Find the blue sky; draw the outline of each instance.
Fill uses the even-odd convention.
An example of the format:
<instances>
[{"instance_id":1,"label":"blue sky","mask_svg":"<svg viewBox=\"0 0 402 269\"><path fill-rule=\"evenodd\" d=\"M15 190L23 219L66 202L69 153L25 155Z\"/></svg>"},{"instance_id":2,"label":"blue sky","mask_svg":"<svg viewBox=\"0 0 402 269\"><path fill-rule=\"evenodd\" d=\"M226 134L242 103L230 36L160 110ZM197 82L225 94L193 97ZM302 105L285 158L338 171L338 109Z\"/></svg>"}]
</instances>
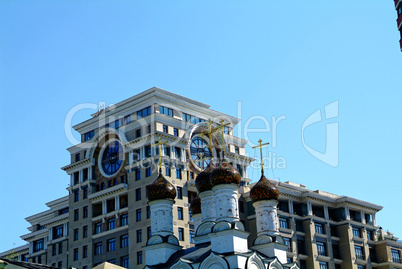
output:
<instances>
[{"instance_id":1,"label":"blue sky","mask_svg":"<svg viewBox=\"0 0 402 269\"><path fill-rule=\"evenodd\" d=\"M3 151L0 157L1 168L0 239L0 252L25 243L18 237L28 232L25 218L47 209L45 203L65 195L69 177L59 168L69 163L67 148L71 146L64 133L64 121L69 109L83 102L112 104L155 86L210 104L212 109L243 118L242 124L256 115L269 119L287 117L278 123L276 134L276 147L269 148L271 154L286 161L286 168L266 169L270 178L301 183L314 190L319 189L341 195L346 195L385 206L376 218L379 225L402 237L400 208L401 180L401 74L402 60L393 1L355 0L291 2L287 1L225 1L221 0L207 1L31 1L5 0L0 2L0 135ZM327 123L337 123L339 127L339 164L335 167L326 164L311 155L302 144L302 134L309 147L325 152ZM334 101L338 102L339 117L312 124L302 132L302 125L311 114ZM250 134L250 141L254 143L260 138L272 142L272 131ZM74 116L74 123L87 119L93 111L85 110ZM250 127L264 128L262 120L253 120ZM251 170L248 175L255 181L260 172ZM248 147L250 157L259 154Z\"/></svg>"}]
</instances>

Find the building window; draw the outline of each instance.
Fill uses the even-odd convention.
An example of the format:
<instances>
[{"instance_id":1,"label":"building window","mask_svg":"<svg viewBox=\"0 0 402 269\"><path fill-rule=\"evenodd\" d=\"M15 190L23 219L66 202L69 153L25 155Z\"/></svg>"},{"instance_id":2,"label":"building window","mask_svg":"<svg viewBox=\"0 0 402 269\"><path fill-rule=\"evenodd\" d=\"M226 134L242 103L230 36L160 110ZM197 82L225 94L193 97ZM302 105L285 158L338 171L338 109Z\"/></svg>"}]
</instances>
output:
<instances>
[{"instance_id":1,"label":"building window","mask_svg":"<svg viewBox=\"0 0 402 269\"><path fill-rule=\"evenodd\" d=\"M75 162L81 161L80 160L80 153L77 153L75 156Z\"/></svg>"},{"instance_id":2,"label":"building window","mask_svg":"<svg viewBox=\"0 0 402 269\"><path fill-rule=\"evenodd\" d=\"M146 168L146 177L150 177L151 175L151 167L150 166Z\"/></svg>"},{"instance_id":3,"label":"building window","mask_svg":"<svg viewBox=\"0 0 402 269\"><path fill-rule=\"evenodd\" d=\"M359 259L364 260L364 256L363 249L361 246L355 246L355 254L357 259Z\"/></svg>"},{"instance_id":4,"label":"building window","mask_svg":"<svg viewBox=\"0 0 402 269\"><path fill-rule=\"evenodd\" d=\"M150 206L147 206L147 219L149 219L151 215L151 213Z\"/></svg>"},{"instance_id":5,"label":"building window","mask_svg":"<svg viewBox=\"0 0 402 269\"><path fill-rule=\"evenodd\" d=\"M305 242L302 240L297 240L297 248L298 254L301 254L306 255L305 246Z\"/></svg>"},{"instance_id":6,"label":"building window","mask_svg":"<svg viewBox=\"0 0 402 269\"><path fill-rule=\"evenodd\" d=\"M73 260L76 261L79 259L79 255L78 248L76 248L74 249Z\"/></svg>"},{"instance_id":7,"label":"building window","mask_svg":"<svg viewBox=\"0 0 402 269\"><path fill-rule=\"evenodd\" d=\"M140 252L137 252L137 264L142 264L143 262L143 256L142 251L138 251Z\"/></svg>"},{"instance_id":8,"label":"building window","mask_svg":"<svg viewBox=\"0 0 402 269\"><path fill-rule=\"evenodd\" d=\"M138 120L139 119L145 117L151 114L151 108L150 106L148 107L143 109L139 111L137 111Z\"/></svg>"},{"instance_id":9,"label":"building window","mask_svg":"<svg viewBox=\"0 0 402 269\"><path fill-rule=\"evenodd\" d=\"M164 152L165 156L170 157L171 155L170 146L165 146L164 148Z\"/></svg>"},{"instance_id":10,"label":"building window","mask_svg":"<svg viewBox=\"0 0 402 269\"><path fill-rule=\"evenodd\" d=\"M79 218L79 209L75 209L77 210L74 210L74 221L77 221Z\"/></svg>"},{"instance_id":11,"label":"building window","mask_svg":"<svg viewBox=\"0 0 402 269\"><path fill-rule=\"evenodd\" d=\"M136 221L138 222L142 220L142 218L141 209L137 209L136 212Z\"/></svg>"},{"instance_id":12,"label":"building window","mask_svg":"<svg viewBox=\"0 0 402 269\"><path fill-rule=\"evenodd\" d=\"M55 256L57 253L56 245L52 245L52 256ZM23 259L22 261L24 261Z\"/></svg>"},{"instance_id":13,"label":"building window","mask_svg":"<svg viewBox=\"0 0 402 269\"><path fill-rule=\"evenodd\" d=\"M168 126L167 125L163 125L163 131L164 133L168 133Z\"/></svg>"},{"instance_id":14,"label":"building window","mask_svg":"<svg viewBox=\"0 0 402 269\"><path fill-rule=\"evenodd\" d=\"M319 269L328 269L328 266L326 262L319 262Z\"/></svg>"},{"instance_id":15,"label":"building window","mask_svg":"<svg viewBox=\"0 0 402 269\"><path fill-rule=\"evenodd\" d=\"M355 237L361 238L361 233L360 228L356 227L352 227L353 235Z\"/></svg>"},{"instance_id":16,"label":"building window","mask_svg":"<svg viewBox=\"0 0 402 269\"><path fill-rule=\"evenodd\" d=\"M119 129L120 125L120 120L119 119L115 121L115 129Z\"/></svg>"},{"instance_id":17,"label":"building window","mask_svg":"<svg viewBox=\"0 0 402 269\"><path fill-rule=\"evenodd\" d=\"M89 237L88 236L88 226L84 226L83 229L83 238Z\"/></svg>"},{"instance_id":18,"label":"building window","mask_svg":"<svg viewBox=\"0 0 402 269\"><path fill-rule=\"evenodd\" d=\"M190 180L193 180L194 178L194 172L190 172Z\"/></svg>"},{"instance_id":19,"label":"building window","mask_svg":"<svg viewBox=\"0 0 402 269\"><path fill-rule=\"evenodd\" d=\"M136 232L136 237L137 243L143 242L142 241L142 229L138 230Z\"/></svg>"},{"instance_id":20,"label":"building window","mask_svg":"<svg viewBox=\"0 0 402 269\"><path fill-rule=\"evenodd\" d=\"M302 221L298 220L294 221L296 222L296 231L300 232L304 232L303 225Z\"/></svg>"},{"instance_id":21,"label":"building window","mask_svg":"<svg viewBox=\"0 0 402 269\"><path fill-rule=\"evenodd\" d=\"M129 264L129 256L124 256L122 257L121 258L121 267L126 268L128 268Z\"/></svg>"},{"instance_id":22,"label":"building window","mask_svg":"<svg viewBox=\"0 0 402 269\"><path fill-rule=\"evenodd\" d=\"M181 148L177 147L173 148L175 149L175 155L176 159L181 159Z\"/></svg>"},{"instance_id":23,"label":"building window","mask_svg":"<svg viewBox=\"0 0 402 269\"><path fill-rule=\"evenodd\" d=\"M283 237L283 239L285 243L285 244L287 247L287 252L292 252L291 243L291 239L289 238Z\"/></svg>"},{"instance_id":24,"label":"building window","mask_svg":"<svg viewBox=\"0 0 402 269\"><path fill-rule=\"evenodd\" d=\"M84 187L83 190L83 199L87 199L88 197L88 187Z\"/></svg>"},{"instance_id":25,"label":"building window","mask_svg":"<svg viewBox=\"0 0 402 269\"><path fill-rule=\"evenodd\" d=\"M181 168L176 168L176 177L177 179L181 179L182 178L181 173Z\"/></svg>"},{"instance_id":26,"label":"building window","mask_svg":"<svg viewBox=\"0 0 402 269\"><path fill-rule=\"evenodd\" d=\"M317 245L317 249L318 255L322 256L326 256L326 252L325 243L319 242L317 242L316 245Z\"/></svg>"},{"instance_id":27,"label":"building window","mask_svg":"<svg viewBox=\"0 0 402 269\"><path fill-rule=\"evenodd\" d=\"M147 128L148 133L151 133L151 125L148 125Z\"/></svg>"},{"instance_id":28,"label":"building window","mask_svg":"<svg viewBox=\"0 0 402 269\"><path fill-rule=\"evenodd\" d=\"M33 252L37 252L43 250L44 248L44 239L39 239L41 240L37 240L33 242Z\"/></svg>"},{"instance_id":29,"label":"building window","mask_svg":"<svg viewBox=\"0 0 402 269\"><path fill-rule=\"evenodd\" d=\"M184 241L184 229L182 228L178 228L178 232L179 238L180 241Z\"/></svg>"},{"instance_id":30,"label":"building window","mask_svg":"<svg viewBox=\"0 0 402 269\"><path fill-rule=\"evenodd\" d=\"M113 251L116 249L116 239L114 238L107 240L107 250L108 252Z\"/></svg>"},{"instance_id":31,"label":"building window","mask_svg":"<svg viewBox=\"0 0 402 269\"><path fill-rule=\"evenodd\" d=\"M84 141L87 141L93 138L94 136L94 130L91 131L84 134Z\"/></svg>"},{"instance_id":32,"label":"building window","mask_svg":"<svg viewBox=\"0 0 402 269\"><path fill-rule=\"evenodd\" d=\"M58 254L62 254L63 250L63 245L64 244L60 243L58 245Z\"/></svg>"},{"instance_id":33,"label":"building window","mask_svg":"<svg viewBox=\"0 0 402 269\"><path fill-rule=\"evenodd\" d=\"M152 146L147 145L149 146L145 146L144 150L145 148L145 157L151 157L151 152L152 154L151 147Z\"/></svg>"},{"instance_id":34,"label":"building window","mask_svg":"<svg viewBox=\"0 0 402 269\"><path fill-rule=\"evenodd\" d=\"M173 117L173 110L169 108L162 106L160 106L159 109L160 114L163 114L168 116Z\"/></svg>"},{"instance_id":35,"label":"building window","mask_svg":"<svg viewBox=\"0 0 402 269\"><path fill-rule=\"evenodd\" d=\"M183 113L182 116L183 117L183 121L190 122L194 124L196 124L200 122L205 122L205 120L193 116L185 113Z\"/></svg>"},{"instance_id":36,"label":"building window","mask_svg":"<svg viewBox=\"0 0 402 269\"><path fill-rule=\"evenodd\" d=\"M357 265L357 269L365 269L365 266L363 265Z\"/></svg>"},{"instance_id":37,"label":"building window","mask_svg":"<svg viewBox=\"0 0 402 269\"><path fill-rule=\"evenodd\" d=\"M121 216L121 226L125 226L128 225L128 214L125 214Z\"/></svg>"},{"instance_id":38,"label":"building window","mask_svg":"<svg viewBox=\"0 0 402 269\"><path fill-rule=\"evenodd\" d=\"M165 168L165 175L167 176L171 176L169 164L168 166L166 163Z\"/></svg>"},{"instance_id":39,"label":"building window","mask_svg":"<svg viewBox=\"0 0 402 269\"><path fill-rule=\"evenodd\" d=\"M79 200L79 190L78 189L73 191L74 195L74 202L80 201Z\"/></svg>"},{"instance_id":40,"label":"building window","mask_svg":"<svg viewBox=\"0 0 402 269\"><path fill-rule=\"evenodd\" d=\"M182 187L177 187L177 198L179 199L183 199Z\"/></svg>"},{"instance_id":41,"label":"building window","mask_svg":"<svg viewBox=\"0 0 402 269\"><path fill-rule=\"evenodd\" d=\"M95 243L94 250L95 248L95 255L99 255L102 254L103 250L103 247L102 242L97 242L99 243Z\"/></svg>"},{"instance_id":42,"label":"building window","mask_svg":"<svg viewBox=\"0 0 402 269\"><path fill-rule=\"evenodd\" d=\"M237 146L235 146L235 153L238 154L239 154L239 147Z\"/></svg>"},{"instance_id":43,"label":"building window","mask_svg":"<svg viewBox=\"0 0 402 269\"><path fill-rule=\"evenodd\" d=\"M84 206L86 207L83 207L83 218L87 218L88 216L88 206Z\"/></svg>"},{"instance_id":44,"label":"building window","mask_svg":"<svg viewBox=\"0 0 402 269\"><path fill-rule=\"evenodd\" d=\"M177 128L174 128L174 134L175 136L179 136L179 133Z\"/></svg>"},{"instance_id":45,"label":"building window","mask_svg":"<svg viewBox=\"0 0 402 269\"><path fill-rule=\"evenodd\" d=\"M393 261L395 263L401 263L401 260L399 251L396 249L391 249L392 262Z\"/></svg>"},{"instance_id":46,"label":"building window","mask_svg":"<svg viewBox=\"0 0 402 269\"><path fill-rule=\"evenodd\" d=\"M195 235L195 231L194 230L190 230L190 241L191 243L195 243L194 239Z\"/></svg>"},{"instance_id":47,"label":"building window","mask_svg":"<svg viewBox=\"0 0 402 269\"><path fill-rule=\"evenodd\" d=\"M333 243L332 247L333 255L334 258L339 259L340 259L340 252L339 245L334 245Z\"/></svg>"},{"instance_id":48,"label":"building window","mask_svg":"<svg viewBox=\"0 0 402 269\"><path fill-rule=\"evenodd\" d=\"M131 115L128 115L124 117L123 120L123 125L129 124L131 121Z\"/></svg>"},{"instance_id":49,"label":"building window","mask_svg":"<svg viewBox=\"0 0 402 269\"><path fill-rule=\"evenodd\" d=\"M97 222L95 225L95 234L98 234L102 232L102 222Z\"/></svg>"},{"instance_id":50,"label":"building window","mask_svg":"<svg viewBox=\"0 0 402 269\"><path fill-rule=\"evenodd\" d=\"M59 225L59 226L53 228L53 239L57 239L58 238L63 237L63 225Z\"/></svg>"},{"instance_id":51,"label":"building window","mask_svg":"<svg viewBox=\"0 0 402 269\"><path fill-rule=\"evenodd\" d=\"M147 227L147 239L151 238L152 234L151 227Z\"/></svg>"},{"instance_id":52,"label":"building window","mask_svg":"<svg viewBox=\"0 0 402 269\"><path fill-rule=\"evenodd\" d=\"M288 220L285 218L279 218L279 220L280 228L284 228L288 229L289 225L288 227Z\"/></svg>"},{"instance_id":53,"label":"building window","mask_svg":"<svg viewBox=\"0 0 402 269\"><path fill-rule=\"evenodd\" d=\"M141 136L141 129L137 129L136 132L136 138L142 137Z\"/></svg>"},{"instance_id":54,"label":"building window","mask_svg":"<svg viewBox=\"0 0 402 269\"><path fill-rule=\"evenodd\" d=\"M141 171L138 167L136 170L135 168L135 178L136 176L135 180L137 181L141 179Z\"/></svg>"},{"instance_id":55,"label":"building window","mask_svg":"<svg viewBox=\"0 0 402 269\"><path fill-rule=\"evenodd\" d=\"M120 243L121 248L123 248L128 247L129 243L129 237L127 233L126 235L122 235L121 238L121 245Z\"/></svg>"},{"instance_id":56,"label":"building window","mask_svg":"<svg viewBox=\"0 0 402 269\"><path fill-rule=\"evenodd\" d=\"M178 212L178 218L179 220L183 220L183 208L181 207L179 207L177 208Z\"/></svg>"},{"instance_id":57,"label":"building window","mask_svg":"<svg viewBox=\"0 0 402 269\"><path fill-rule=\"evenodd\" d=\"M112 264L116 264L116 259L111 259L106 262L108 262Z\"/></svg>"},{"instance_id":58,"label":"building window","mask_svg":"<svg viewBox=\"0 0 402 269\"><path fill-rule=\"evenodd\" d=\"M139 189L136 189L136 201L140 201L141 199L141 188L137 188Z\"/></svg>"},{"instance_id":59,"label":"building window","mask_svg":"<svg viewBox=\"0 0 402 269\"><path fill-rule=\"evenodd\" d=\"M373 231L368 230L366 231L367 233L367 239L369 240L373 240Z\"/></svg>"},{"instance_id":60,"label":"building window","mask_svg":"<svg viewBox=\"0 0 402 269\"><path fill-rule=\"evenodd\" d=\"M74 241L78 240L79 238L79 229L77 228L78 229L74 229Z\"/></svg>"},{"instance_id":61,"label":"building window","mask_svg":"<svg viewBox=\"0 0 402 269\"><path fill-rule=\"evenodd\" d=\"M108 230L112 230L115 229L116 225L115 226L116 222L115 224L115 218L112 218L107 220L107 224Z\"/></svg>"},{"instance_id":62,"label":"building window","mask_svg":"<svg viewBox=\"0 0 402 269\"><path fill-rule=\"evenodd\" d=\"M315 223L315 232L319 234L324 234L324 231L323 224L319 223Z\"/></svg>"}]
</instances>

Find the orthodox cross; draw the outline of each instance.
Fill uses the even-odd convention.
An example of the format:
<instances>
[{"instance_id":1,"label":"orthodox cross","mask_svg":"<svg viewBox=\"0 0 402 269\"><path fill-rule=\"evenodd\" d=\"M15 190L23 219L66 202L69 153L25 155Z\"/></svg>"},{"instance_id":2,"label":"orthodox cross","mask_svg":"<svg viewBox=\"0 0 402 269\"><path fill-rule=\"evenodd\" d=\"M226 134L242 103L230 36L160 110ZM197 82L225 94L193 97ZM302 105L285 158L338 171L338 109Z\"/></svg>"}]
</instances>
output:
<instances>
[{"instance_id":1,"label":"orthodox cross","mask_svg":"<svg viewBox=\"0 0 402 269\"><path fill-rule=\"evenodd\" d=\"M205 170L203 168L203 161L211 158L212 157L208 157L208 156L204 158L203 157L203 153L201 153L199 154L199 158L198 160L200 161L200 165L201 171Z\"/></svg>"},{"instance_id":2,"label":"orthodox cross","mask_svg":"<svg viewBox=\"0 0 402 269\"><path fill-rule=\"evenodd\" d=\"M263 169L264 165L263 160L262 147L266 145L269 145L269 143L262 144L262 140L260 138L259 140L259 145L253 147L251 148L255 148L259 147L260 148L261 164L262 173L263 173Z\"/></svg>"},{"instance_id":3,"label":"orthodox cross","mask_svg":"<svg viewBox=\"0 0 402 269\"><path fill-rule=\"evenodd\" d=\"M161 138L160 135L157 141L159 141L153 145L155 146L159 146L159 170L161 170L162 160L162 145L167 143L167 141L161 142Z\"/></svg>"}]
</instances>

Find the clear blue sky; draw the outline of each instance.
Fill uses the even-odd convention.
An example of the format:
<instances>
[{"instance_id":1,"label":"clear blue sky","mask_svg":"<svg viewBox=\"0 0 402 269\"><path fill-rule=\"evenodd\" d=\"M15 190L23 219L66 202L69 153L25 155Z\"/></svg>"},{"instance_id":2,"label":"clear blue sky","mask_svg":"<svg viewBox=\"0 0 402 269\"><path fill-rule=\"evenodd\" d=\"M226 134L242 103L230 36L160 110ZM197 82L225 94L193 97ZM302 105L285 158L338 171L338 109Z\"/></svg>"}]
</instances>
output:
<instances>
[{"instance_id":1,"label":"clear blue sky","mask_svg":"<svg viewBox=\"0 0 402 269\"><path fill-rule=\"evenodd\" d=\"M65 195L69 177L59 168L69 163L67 148L71 146L64 133L64 118L72 107L83 102L112 104L155 86L210 104L211 108L234 116L238 115L238 101L242 102L242 122L258 114L266 118L286 116L277 126L277 146L270 151L286 160L286 169L268 169L268 177L305 184L310 189L319 189L341 195L346 195L385 206L377 216L378 224L402 237L401 224L401 136L401 82L402 54L399 48L399 35L396 25L396 12L392 0L372 0L306 1L302 2L265 0L259 1L218 0L208 1L70 1L34 1L4 0L0 3L0 116L2 148L1 156L0 252L24 243L18 236L28 233L25 218L47 209L45 203ZM301 136L303 122L314 112L334 101L339 102L339 117L328 121L339 124L339 166L332 167L313 157L303 146ZM304 133L306 143L313 148L325 151L325 121L310 126ZM264 141L272 141L272 132L252 134L249 139L254 143L261 137ZM92 111L80 112L74 119L75 124L87 118ZM248 173L254 181L260 176L256 170ZM263 127L262 121L253 121L251 127ZM257 153L248 148L250 155Z\"/></svg>"}]
</instances>

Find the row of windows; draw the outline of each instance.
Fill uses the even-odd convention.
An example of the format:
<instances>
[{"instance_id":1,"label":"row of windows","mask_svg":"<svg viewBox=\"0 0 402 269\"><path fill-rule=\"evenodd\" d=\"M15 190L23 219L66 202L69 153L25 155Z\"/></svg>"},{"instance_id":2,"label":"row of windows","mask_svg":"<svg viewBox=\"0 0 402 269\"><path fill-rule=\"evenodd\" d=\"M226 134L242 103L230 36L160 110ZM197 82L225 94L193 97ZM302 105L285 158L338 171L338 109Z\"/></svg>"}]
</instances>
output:
<instances>
[{"instance_id":1,"label":"row of windows","mask_svg":"<svg viewBox=\"0 0 402 269\"><path fill-rule=\"evenodd\" d=\"M73 191L73 196L74 202L78 202L79 200L79 190L77 189ZM82 190L83 195L83 199L87 199L88 197L88 187L83 187Z\"/></svg>"},{"instance_id":2,"label":"row of windows","mask_svg":"<svg viewBox=\"0 0 402 269\"><path fill-rule=\"evenodd\" d=\"M61 241L60 243L53 245L52 246L52 256L55 256L57 254L62 254L63 252L63 244Z\"/></svg>"},{"instance_id":3,"label":"row of windows","mask_svg":"<svg viewBox=\"0 0 402 269\"><path fill-rule=\"evenodd\" d=\"M110 218L108 219L107 219L105 227L107 231L108 231L112 230L116 228L116 219L114 218ZM99 234L103 232L104 227L102 222L95 222L94 225L94 234ZM128 225L128 214L124 214L120 216L120 227Z\"/></svg>"}]
</instances>

